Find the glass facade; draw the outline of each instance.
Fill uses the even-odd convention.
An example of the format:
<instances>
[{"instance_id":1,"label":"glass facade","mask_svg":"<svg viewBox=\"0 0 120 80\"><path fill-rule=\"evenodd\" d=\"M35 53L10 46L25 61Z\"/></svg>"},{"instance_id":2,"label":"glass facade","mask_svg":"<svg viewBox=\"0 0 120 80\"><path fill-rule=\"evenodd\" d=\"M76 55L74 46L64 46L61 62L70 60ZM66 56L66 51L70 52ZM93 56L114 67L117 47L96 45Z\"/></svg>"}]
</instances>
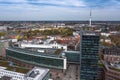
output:
<instances>
[{"instance_id":1,"label":"glass facade","mask_svg":"<svg viewBox=\"0 0 120 80\"><path fill-rule=\"evenodd\" d=\"M80 57L80 52L78 51L67 51L65 52L64 52L67 59L67 62L70 63L80 64L80 59L79 55Z\"/></svg>"},{"instance_id":2,"label":"glass facade","mask_svg":"<svg viewBox=\"0 0 120 80\"><path fill-rule=\"evenodd\" d=\"M64 59L63 58L53 57L47 56L43 56L35 54L28 53L17 51L19 50L15 51L10 49L6 49L6 56L9 57L22 61L28 63L40 66L48 67L52 68L63 69L64 63Z\"/></svg>"},{"instance_id":3,"label":"glass facade","mask_svg":"<svg viewBox=\"0 0 120 80\"><path fill-rule=\"evenodd\" d=\"M46 73L48 74L41 80L49 80L50 76L50 72Z\"/></svg>"},{"instance_id":4,"label":"glass facade","mask_svg":"<svg viewBox=\"0 0 120 80\"><path fill-rule=\"evenodd\" d=\"M80 80L97 80L98 75L97 77L98 69L98 57L99 43L99 35L92 35L86 34L88 35L81 34L81 42L80 47L81 45L80 49L82 54L80 56L80 60L81 58L80 63L80 70L81 68L80 73Z\"/></svg>"}]
</instances>

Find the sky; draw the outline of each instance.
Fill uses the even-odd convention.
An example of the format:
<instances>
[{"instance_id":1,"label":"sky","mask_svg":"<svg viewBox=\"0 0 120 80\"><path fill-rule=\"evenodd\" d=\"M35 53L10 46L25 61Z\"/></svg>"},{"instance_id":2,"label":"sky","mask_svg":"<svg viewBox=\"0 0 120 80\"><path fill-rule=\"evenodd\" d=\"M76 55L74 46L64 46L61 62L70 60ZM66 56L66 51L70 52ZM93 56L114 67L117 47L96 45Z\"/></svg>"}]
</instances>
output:
<instances>
[{"instance_id":1,"label":"sky","mask_svg":"<svg viewBox=\"0 0 120 80\"><path fill-rule=\"evenodd\" d=\"M113 21L120 21L120 0L0 0L0 21L27 21L43 21L56 20L60 21L65 20L71 21L85 20L85 21L89 19L90 11L91 9L92 15L92 20L103 21L108 21L106 20Z\"/></svg>"}]
</instances>

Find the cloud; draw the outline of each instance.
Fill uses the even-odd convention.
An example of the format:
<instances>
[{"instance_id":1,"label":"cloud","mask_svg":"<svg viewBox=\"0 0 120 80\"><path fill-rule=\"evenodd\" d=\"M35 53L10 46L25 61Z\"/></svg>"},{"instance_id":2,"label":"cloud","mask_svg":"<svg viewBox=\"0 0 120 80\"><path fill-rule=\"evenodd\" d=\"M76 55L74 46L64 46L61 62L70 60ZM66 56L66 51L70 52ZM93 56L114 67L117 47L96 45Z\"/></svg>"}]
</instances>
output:
<instances>
[{"instance_id":1,"label":"cloud","mask_svg":"<svg viewBox=\"0 0 120 80\"><path fill-rule=\"evenodd\" d=\"M0 0L0 10L1 8L0 15L1 15L0 18L1 20L5 19L3 20L88 20L89 16L89 12L90 8L92 8L93 20L113 20L120 20L120 15L119 17L120 11L119 12L120 6L120 0Z\"/></svg>"},{"instance_id":2,"label":"cloud","mask_svg":"<svg viewBox=\"0 0 120 80\"><path fill-rule=\"evenodd\" d=\"M29 4L32 4L38 6L42 6L40 5L45 6L51 6L64 7L82 7L87 5L82 1L78 0L27 0Z\"/></svg>"},{"instance_id":3,"label":"cloud","mask_svg":"<svg viewBox=\"0 0 120 80\"><path fill-rule=\"evenodd\" d=\"M93 8L102 8L115 6L113 7L117 6L115 7L120 7L120 0L0 0L0 5L21 5L21 6L25 4L28 5L38 6L38 7L42 6L47 7L51 6L62 7L67 7L70 8L68 7L73 8L87 8L85 7Z\"/></svg>"},{"instance_id":4,"label":"cloud","mask_svg":"<svg viewBox=\"0 0 120 80\"><path fill-rule=\"evenodd\" d=\"M50 6L65 7L74 7L72 8L76 7L80 7L78 8L83 7L98 8L104 8L109 6L110 7L115 6L113 7L118 6L116 7L120 6L120 0L27 0L28 3L32 5L41 6Z\"/></svg>"}]
</instances>

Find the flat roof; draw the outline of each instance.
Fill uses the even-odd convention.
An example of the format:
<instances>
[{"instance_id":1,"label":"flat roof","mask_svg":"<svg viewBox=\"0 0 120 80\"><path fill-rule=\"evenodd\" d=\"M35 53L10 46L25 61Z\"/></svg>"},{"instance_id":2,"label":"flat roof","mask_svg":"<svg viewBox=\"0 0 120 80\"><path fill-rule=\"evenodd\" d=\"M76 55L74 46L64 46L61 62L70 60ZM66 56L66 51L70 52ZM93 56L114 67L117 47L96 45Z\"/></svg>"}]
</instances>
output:
<instances>
[{"instance_id":1,"label":"flat roof","mask_svg":"<svg viewBox=\"0 0 120 80\"><path fill-rule=\"evenodd\" d=\"M12 78L9 80L26 80L24 79L29 80L43 80L44 77L49 73L49 69L37 67L35 67L26 74L16 72L7 70L1 68L0 71L0 78L5 77L3 76L10 77Z\"/></svg>"},{"instance_id":2,"label":"flat roof","mask_svg":"<svg viewBox=\"0 0 120 80\"><path fill-rule=\"evenodd\" d=\"M62 53L69 53L80 54L82 52L78 51L65 51Z\"/></svg>"},{"instance_id":3,"label":"flat roof","mask_svg":"<svg viewBox=\"0 0 120 80\"><path fill-rule=\"evenodd\" d=\"M59 57L57 55L44 53L35 51L31 51L26 49L17 48L13 47L9 47L5 49L11 50L20 51L20 52L24 52L28 54L31 54L44 56L57 57Z\"/></svg>"},{"instance_id":4,"label":"flat roof","mask_svg":"<svg viewBox=\"0 0 120 80\"><path fill-rule=\"evenodd\" d=\"M35 67L25 75L28 77L30 77L34 79L35 80L41 80L48 74L49 70L49 69L37 67Z\"/></svg>"},{"instance_id":5,"label":"flat roof","mask_svg":"<svg viewBox=\"0 0 120 80\"><path fill-rule=\"evenodd\" d=\"M84 35L88 35L91 36L89 35L94 36L99 36L99 33L94 32L96 31L88 30L82 30L81 29L80 34Z\"/></svg>"},{"instance_id":6,"label":"flat roof","mask_svg":"<svg viewBox=\"0 0 120 80\"><path fill-rule=\"evenodd\" d=\"M63 53L64 49L60 49L48 48L24 48L27 50L31 50L29 51L34 50L36 51L34 52L38 52L38 50L43 50L45 52L39 52L41 53L54 55L58 55L59 57L59 53L60 55L62 51Z\"/></svg>"},{"instance_id":7,"label":"flat roof","mask_svg":"<svg viewBox=\"0 0 120 80\"><path fill-rule=\"evenodd\" d=\"M9 47L5 49L17 52L24 54L37 56L42 57L46 57L50 58L59 59L63 60L65 58L63 58L58 55L51 54L47 54L39 52L32 51L18 48Z\"/></svg>"}]
</instances>

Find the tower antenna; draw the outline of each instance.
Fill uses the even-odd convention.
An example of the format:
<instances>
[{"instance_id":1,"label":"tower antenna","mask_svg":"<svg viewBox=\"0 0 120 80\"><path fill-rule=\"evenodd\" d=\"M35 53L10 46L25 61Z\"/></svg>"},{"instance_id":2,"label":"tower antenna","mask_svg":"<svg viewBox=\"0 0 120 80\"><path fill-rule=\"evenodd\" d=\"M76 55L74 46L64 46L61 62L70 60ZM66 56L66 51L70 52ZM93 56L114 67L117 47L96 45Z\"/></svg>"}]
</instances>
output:
<instances>
[{"instance_id":1,"label":"tower antenna","mask_svg":"<svg viewBox=\"0 0 120 80\"><path fill-rule=\"evenodd\" d=\"M91 26L92 22L91 24L92 18L92 13L90 8L90 12L89 23L90 28L92 25Z\"/></svg>"}]
</instances>

